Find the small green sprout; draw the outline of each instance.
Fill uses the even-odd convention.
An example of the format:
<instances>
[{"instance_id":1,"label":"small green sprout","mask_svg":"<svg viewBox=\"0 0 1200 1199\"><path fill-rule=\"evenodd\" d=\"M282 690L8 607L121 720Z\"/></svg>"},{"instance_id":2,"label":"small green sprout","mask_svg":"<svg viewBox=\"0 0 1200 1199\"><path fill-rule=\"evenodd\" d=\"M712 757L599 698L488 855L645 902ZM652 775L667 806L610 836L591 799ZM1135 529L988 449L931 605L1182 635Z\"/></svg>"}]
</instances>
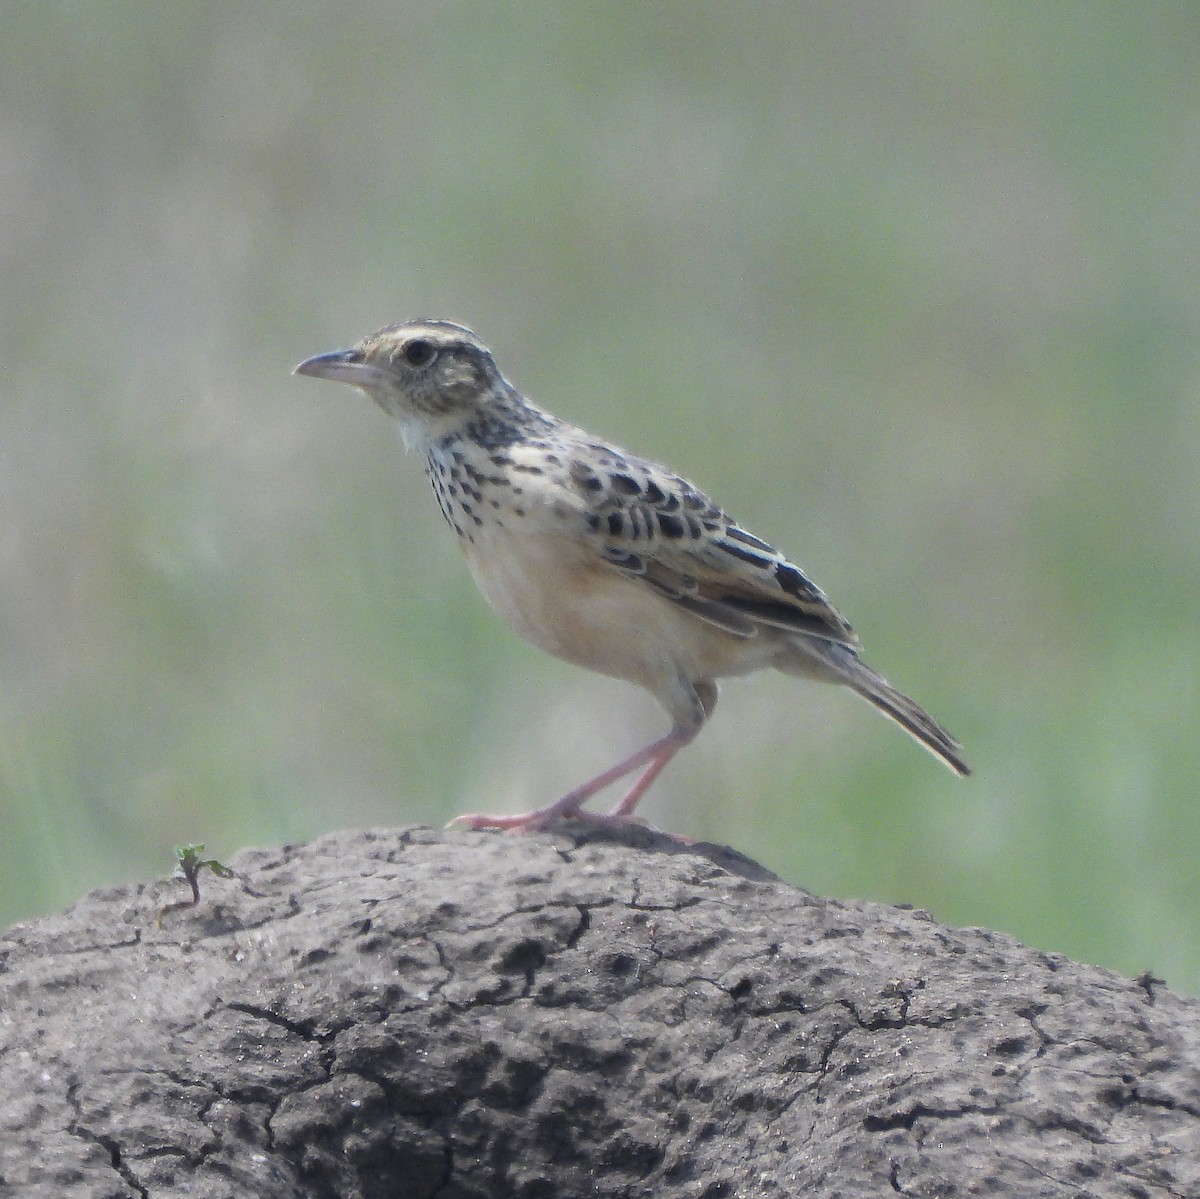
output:
<instances>
[{"instance_id":1,"label":"small green sprout","mask_svg":"<svg viewBox=\"0 0 1200 1199\"><path fill-rule=\"evenodd\" d=\"M205 843L197 843L173 848L176 859L176 876L180 876L189 884L191 891L191 898L165 905L159 911L157 923L161 929L163 918L167 913L183 907L195 906L200 901L199 873L206 868L216 875L225 878L234 876L234 872L220 861L212 858L204 858Z\"/></svg>"}]
</instances>

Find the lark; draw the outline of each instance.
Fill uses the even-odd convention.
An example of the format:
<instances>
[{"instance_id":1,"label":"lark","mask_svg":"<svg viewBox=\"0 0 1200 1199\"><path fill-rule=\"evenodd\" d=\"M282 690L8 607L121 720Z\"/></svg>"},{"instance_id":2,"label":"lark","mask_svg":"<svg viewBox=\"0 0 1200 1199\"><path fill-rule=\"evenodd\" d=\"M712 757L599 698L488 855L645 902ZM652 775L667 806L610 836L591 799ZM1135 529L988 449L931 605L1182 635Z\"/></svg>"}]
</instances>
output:
<instances>
[{"instance_id":1,"label":"lark","mask_svg":"<svg viewBox=\"0 0 1200 1199\"><path fill-rule=\"evenodd\" d=\"M538 407L503 376L487 346L467 327L447 320L422 319L386 326L349 348L307 358L295 373L352 384L398 421L406 447L422 455L440 510L457 537L478 587L499 615L523 638L554 656L643 687L659 701L672 721L669 732L546 806L518 815L465 814L456 820L473 828L533 829L570 817L617 825L631 820L640 799L678 751L694 739L716 708L719 678L769 669L844 685L873 704L960 776L970 773L956 740L918 705L860 659L856 633L803 571L764 540L749 532L695 486L668 468L612 445ZM583 808L597 793L632 775L633 785L610 813L598 815Z\"/></svg>"}]
</instances>

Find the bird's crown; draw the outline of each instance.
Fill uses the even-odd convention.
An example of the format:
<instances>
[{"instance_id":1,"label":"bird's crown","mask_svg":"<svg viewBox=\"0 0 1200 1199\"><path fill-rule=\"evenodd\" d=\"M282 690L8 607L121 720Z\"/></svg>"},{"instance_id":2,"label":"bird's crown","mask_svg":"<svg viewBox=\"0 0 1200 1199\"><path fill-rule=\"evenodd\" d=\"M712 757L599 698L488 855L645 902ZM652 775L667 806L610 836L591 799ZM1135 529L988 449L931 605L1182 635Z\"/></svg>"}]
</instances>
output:
<instances>
[{"instance_id":1,"label":"bird's crown","mask_svg":"<svg viewBox=\"0 0 1200 1199\"><path fill-rule=\"evenodd\" d=\"M491 358L490 351L470 328L448 320L432 318L421 318L388 325L362 339L355 347L369 360L382 361L395 365L402 363L409 367L419 369L428 365L441 353Z\"/></svg>"}]
</instances>

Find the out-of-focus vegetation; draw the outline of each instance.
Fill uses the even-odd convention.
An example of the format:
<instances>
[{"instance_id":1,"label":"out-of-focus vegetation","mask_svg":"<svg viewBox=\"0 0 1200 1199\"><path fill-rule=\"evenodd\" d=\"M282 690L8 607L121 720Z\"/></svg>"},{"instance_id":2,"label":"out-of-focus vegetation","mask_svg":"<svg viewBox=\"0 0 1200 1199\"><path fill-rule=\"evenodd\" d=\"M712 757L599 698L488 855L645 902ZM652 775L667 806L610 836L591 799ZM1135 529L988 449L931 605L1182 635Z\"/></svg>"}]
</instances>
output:
<instances>
[{"instance_id":1,"label":"out-of-focus vegetation","mask_svg":"<svg viewBox=\"0 0 1200 1199\"><path fill-rule=\"evenodd\" d=\"M960 783L854 698L777 676L730 682L712 728L672 767L644 806L655 824L733 844L811 890L916 903L953 922L996 926L1038 945L1200 991L1200 633L1200 8L1193 4L354 4L162 5L41 2L9 10L0 55L0 669L0 916L6 921L63 906L87 887L161 873L172 844L204 840L218 855L348 825L443 821L457 811L539 804L665 728L651 699L542 657L504 632L473 589L422 479L383 415L349 391L289 377L294 362L408 315L446 315L476 326L511 377L543 405L686 472L808 568L863 635L869 659L962 736L977 775Z\"/></svg>"}]
</instances>

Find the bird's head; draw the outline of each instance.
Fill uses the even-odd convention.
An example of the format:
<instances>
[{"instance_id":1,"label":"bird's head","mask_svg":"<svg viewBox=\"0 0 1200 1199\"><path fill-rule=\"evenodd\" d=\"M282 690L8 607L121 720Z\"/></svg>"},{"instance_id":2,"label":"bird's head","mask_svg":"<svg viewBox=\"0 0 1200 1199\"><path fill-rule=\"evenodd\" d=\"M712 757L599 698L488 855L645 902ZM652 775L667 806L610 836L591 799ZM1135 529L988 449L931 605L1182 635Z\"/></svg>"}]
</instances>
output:
<instances>
[{"instance_id":1,"label":"bird's head","mask_svg":"<svg viewBox=\"0 0 1200 1199\"><path fill-rule=\"evenodd\" d=\"M347 349L318 354L298 364L293 373L348 383L361 389L384 410L399 419L406 443L415 447L452 431L476 417L511 388L500 374L488 349L470 328L445 320L422 319L386 326Z\"/></svg>"}]
</instances>

